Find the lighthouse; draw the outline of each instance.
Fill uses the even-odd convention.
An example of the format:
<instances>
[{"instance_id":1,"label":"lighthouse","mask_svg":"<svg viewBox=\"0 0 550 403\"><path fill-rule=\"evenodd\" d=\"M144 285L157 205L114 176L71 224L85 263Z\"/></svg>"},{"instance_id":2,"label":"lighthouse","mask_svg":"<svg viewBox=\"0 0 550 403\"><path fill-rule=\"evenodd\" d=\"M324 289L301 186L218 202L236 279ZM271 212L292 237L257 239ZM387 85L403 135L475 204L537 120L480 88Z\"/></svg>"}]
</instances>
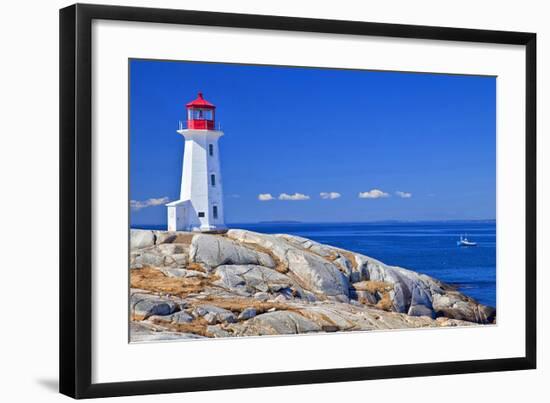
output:
<instances>
[{"instance_id":1,"label":"lighthouse","mask_svg":"<svg viewBox=\"0 0 550 403\"><path fill-rule=\"evenodd\" d=\"M215 129L215 105L204 99L203 94L199 92L197 98L186 105L187 119L187 128L183 128L182 122L177 132L184 137L185 141L180 195L180 199L167 204L168 226L168 231L215 231L225 229L224 216L222 182L218 141L224 132Z\"/></svg>"}]
</instances>

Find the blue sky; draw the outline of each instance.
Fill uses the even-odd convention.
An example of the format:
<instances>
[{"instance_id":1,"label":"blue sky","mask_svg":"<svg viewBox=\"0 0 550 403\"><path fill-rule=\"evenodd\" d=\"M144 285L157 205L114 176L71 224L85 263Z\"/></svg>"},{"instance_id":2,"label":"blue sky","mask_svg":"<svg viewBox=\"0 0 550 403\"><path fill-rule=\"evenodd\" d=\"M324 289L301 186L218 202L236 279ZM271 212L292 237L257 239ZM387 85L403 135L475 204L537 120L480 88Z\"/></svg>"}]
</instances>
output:
<instances>
[{"instance_id":1,"label":"blue sky","mask_svg":"<svg viewBox=\"0 0 550 403\"><path fill-rule=\"evenodd\" d=\"M225 198L226 222L233 223L284 220L311 222L352 222L386 220L443 220L496 218L496 77L487 77L389 72L135 60L130 60L130 189L132 225L162 225L166 223L166 210L160 202L179 199L184 140L176 131L180 120L185 120L185 104L195 98L198 91L217 106L217 120L226 134L219 142ZM271 194L272 200L259 200L259 194ZM281 194L291 195L290 199L306 200L279 200ZM321 193L331 194L322 199Z\"/></svg>"}]
</instances>

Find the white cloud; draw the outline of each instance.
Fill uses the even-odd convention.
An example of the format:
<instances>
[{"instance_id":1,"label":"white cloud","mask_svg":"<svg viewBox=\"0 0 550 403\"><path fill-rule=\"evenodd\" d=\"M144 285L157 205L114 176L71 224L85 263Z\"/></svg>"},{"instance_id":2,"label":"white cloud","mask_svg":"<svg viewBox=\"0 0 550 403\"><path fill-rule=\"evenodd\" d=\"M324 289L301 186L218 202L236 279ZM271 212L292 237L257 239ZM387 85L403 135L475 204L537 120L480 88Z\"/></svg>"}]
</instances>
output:
<instances>
[{"instance_id":1,"label":"white cloud","mask_svg":"<svg viewBox=\"0 0 550 403\"><path fill-rule=\"evenodd\" d=\"M258 200L263 201L267 201L274 200L274 198L270 193L266 193L264 194L259 194L258 196Z\"/></svg>"},{"instance_id":2,"label":"white cloud","mask_svg":"<svg viewBox=\"0 0 550 403\"><path fill-rule=\"evenodd\" d=\"M151 198L143 201L133 200L130 201L130 207L135 210L140 210L144 208L152 207L166 204L169 200L169 198L167 197L163 197L159 198Z\"/></svg>"},{"instance_id":3,"label":"white cloud","mask_svg":"<svg viewBox=\"0 0 550 403\"><path fill-rule=\"evenodd\" d=\"M337 192L322 192L321 191L320 196L322 199L336 199L341 197L341 194Z\"/></svg>"},{"instance_id":4,"label":"white cloud","mask_svg":"<svg viewBox=\"0 0 550 403\"><path fill-rule=\"evenodd\" d=\"M386 198L390 196L389 194L379 189L372 189L372 190L364 192L360 192L358 195L359 198L367 199L371 199Z\"/></svg>"},{"instance_id":5,"label":"white cloud","mask_svg":"<svg viewBox=\"0 0 550 403\"><path fill-rule=\"evenodd\" d=\"M309 200L310 198L310 196L304 194L298 193L291 195L284 193L283 193L278 196L279 200Z\"/></svg>"},{"instance_id":6,"label":"white cloud","mask_svg":"<svg viewBox=\"0 0 550 403\"><path fill-rule=\"evenodd\" d=\"M398 197L403 198L410 198L412 197L412 193L409 192L397 191L395 193Z\"/></svg>"}]
</instances>

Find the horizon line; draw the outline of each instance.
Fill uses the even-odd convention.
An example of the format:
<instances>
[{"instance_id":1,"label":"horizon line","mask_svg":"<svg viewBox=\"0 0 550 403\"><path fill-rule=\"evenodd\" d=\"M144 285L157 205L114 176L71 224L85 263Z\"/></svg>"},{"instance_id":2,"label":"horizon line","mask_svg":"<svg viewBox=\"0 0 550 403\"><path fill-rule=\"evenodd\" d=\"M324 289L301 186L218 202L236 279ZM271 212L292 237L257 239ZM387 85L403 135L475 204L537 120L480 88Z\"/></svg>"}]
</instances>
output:
<instances>
[{"instance_id":1,"label":"horizon line","mask_svg":"<svg viewBox=\"0 0 550 403\"><path fill-rule=\"evenodd\" d=\"M244 224L361 224L392 223L414 223L447 222L473 222L492 221L496 221L496 218L487 218L485 219L429 219L411 220L389 219L365 221L310 221L288 220L273 220L242 222L235 222L227 223L226 226ZM151 224L141 223L139 224L131 224L130 227L135 226L157 226L166 225L166 223L156 224Z\"/></svg>"}]
</instances>

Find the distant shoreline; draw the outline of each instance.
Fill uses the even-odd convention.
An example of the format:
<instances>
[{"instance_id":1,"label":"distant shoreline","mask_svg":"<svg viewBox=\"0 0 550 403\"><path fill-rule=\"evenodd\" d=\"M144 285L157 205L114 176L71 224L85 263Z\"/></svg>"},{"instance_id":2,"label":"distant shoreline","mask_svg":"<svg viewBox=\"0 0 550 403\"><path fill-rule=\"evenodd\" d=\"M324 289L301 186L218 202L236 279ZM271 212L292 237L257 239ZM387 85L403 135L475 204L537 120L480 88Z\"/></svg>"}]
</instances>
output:
<instances>
[{"instance_id":1,"label":"distant shoreline","mask_svg":"<svg viewBox=\"0 0 550 403\"><path fill-rule=\"evenodd\" d=\"M436 224L447 223L451 224L472 223L496 223L496 219L475 219L467 220L457 219L455 220L389 220L367 221L329 221L325 222L309 221L298 221L290 220L286 221L282 220L272 221L243 222L227 223L227 227L237 227L241 225L296 225L300 224L315 225L348 225L355 224L359 225L380 224ZM138 228L166 227L165 222L160 224L133 224L129 227L140 229Z\"/></svg>"}]
</instances>

